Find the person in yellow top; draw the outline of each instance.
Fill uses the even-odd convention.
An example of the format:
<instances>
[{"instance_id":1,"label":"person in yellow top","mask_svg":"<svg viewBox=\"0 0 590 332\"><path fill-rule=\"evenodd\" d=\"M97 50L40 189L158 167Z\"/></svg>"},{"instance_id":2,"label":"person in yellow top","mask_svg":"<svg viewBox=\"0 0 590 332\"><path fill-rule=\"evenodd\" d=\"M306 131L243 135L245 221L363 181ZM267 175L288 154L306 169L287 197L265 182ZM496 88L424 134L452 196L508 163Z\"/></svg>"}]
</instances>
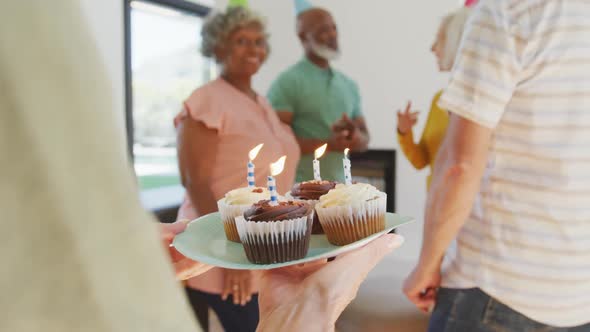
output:
<instances>
[{"instance_id":1,"label":"person in yellow top","mask_svg":"<svg viewBox=\"0 0 590 332\"><path fill-rule=\"evenodd\" d=\"M443 91L439 91L433 98L430 111L421 137L418 143L415 143L412 129L417 121L418 112L412 112L411 100L408 103L404 112L397 111L398 122L397 125L398 139L400 147L407 158L416 169L422 169L429 165L432 171L438 149L444 137L448 123L448 115L446 111L438 107L438 100ZM464 26L470 11L466 6L445 16L440 25L435 41L430 49L436 57L440 72L447 72L451 70L460 41ZM427 187L430 186L431 174L427 179Z\"/></svg>"}]
</instances>

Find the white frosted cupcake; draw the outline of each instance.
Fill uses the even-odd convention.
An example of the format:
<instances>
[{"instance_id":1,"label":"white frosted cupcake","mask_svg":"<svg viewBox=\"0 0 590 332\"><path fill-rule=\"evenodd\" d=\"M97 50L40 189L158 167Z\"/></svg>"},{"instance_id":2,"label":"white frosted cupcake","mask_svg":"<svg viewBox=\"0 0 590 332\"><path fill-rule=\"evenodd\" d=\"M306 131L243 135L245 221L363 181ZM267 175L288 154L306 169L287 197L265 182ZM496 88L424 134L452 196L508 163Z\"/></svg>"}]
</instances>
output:
<instances>
[{"instance_id":1,"label":"white frosted cupcake","mask_svg":"<svg viewBox=\"0 0 590 332\"><path fill-rule=\"evenodd\" d=\"M330 243L337 245L344 245L349 244L364 238L372 234L385 230L386 199L387 195L369 184L357 183L358 184L346 185L340 184L326 194L320 197L320 201L315 207L316 212L323 229Z\"/></svg>"},{"instance_id":2,"label":"white frosted cupcake","mask_svg":"<svg viewBox=\"0 0 590 332\"><path fill-rule=\"evenodd\" d=\"M239 243L240 239L238 233L235 223L235 218L240 216L254 204L260 201L270 199L270 193L267 188L261 187L246 187L233 190L227 193L224 198L220 199L217 203L218 207L224 227L225 233L228 240Z\"/></svg>"}]
</instances>

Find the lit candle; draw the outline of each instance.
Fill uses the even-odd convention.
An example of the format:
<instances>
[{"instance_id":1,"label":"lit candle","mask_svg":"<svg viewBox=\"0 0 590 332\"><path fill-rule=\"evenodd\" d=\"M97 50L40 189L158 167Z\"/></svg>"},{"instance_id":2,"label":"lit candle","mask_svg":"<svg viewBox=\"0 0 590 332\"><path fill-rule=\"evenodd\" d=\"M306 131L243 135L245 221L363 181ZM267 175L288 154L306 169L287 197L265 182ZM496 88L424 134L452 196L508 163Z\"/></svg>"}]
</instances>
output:
<instances>
[{"instance_id":1,"label":"lit candle","mask_svg":"<svg viewBox=\"0 0 590 332\"><path fill-rule=\"evenodd\" d=\"M255 186L255 177L254 173L255 167L253 163L253 161L257 156L259 152L263 146L263 144L259 144L249 152L249 161L247 165L247 178L248 186L252 188L253 187Z\"/></svg>"},{"instance_id":2,"label":"lit candle","mask_svg":"<svg viewBox=\"0 0 590 332\"><path fill-rule=\"evenodd\" d=\"M348 157L349 150L347 147L344 151L343 167L344 169L345 183L346 185L350 185L352 184L351 175L351 163Z\"/></svg>"},{"instance_id":3,"label":"lit candle","mask_svg":"<svg viewBox=\"0 0 590 332\"><path fill-rule=\"evenodd\" d=\"M319 181L321 181L320 168L320 164L318 159L325 153L327 146L327 144L325 144L320 147L316 149L314 153L313 168L314 176L314 180Z\"/></svg>"},{"instance_id":4,"label":"lit candle","mask_svg":"<svg viewBox=\"0 0 590 332\"><path fill-rule=\"evenodd\" d=\"M268 176L268 189L270 193L270 205L278 205L278 196L276 188L276 182L274 177L278 175L283 171L285 163L286 157L287 156L283 156L276 161L276 162L271 164L270 167L271 176Z\"/></svg>"}]
</instances>

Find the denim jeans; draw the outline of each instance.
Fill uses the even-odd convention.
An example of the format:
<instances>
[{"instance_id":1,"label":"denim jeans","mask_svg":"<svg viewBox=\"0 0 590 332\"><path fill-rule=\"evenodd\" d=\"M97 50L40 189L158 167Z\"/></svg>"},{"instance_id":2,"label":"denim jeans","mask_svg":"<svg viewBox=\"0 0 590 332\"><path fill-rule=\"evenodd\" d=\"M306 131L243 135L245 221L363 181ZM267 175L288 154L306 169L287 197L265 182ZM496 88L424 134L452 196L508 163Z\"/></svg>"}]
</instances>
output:
<instances>
[{"instance_id":1,"label":"denim jeans","mask_svg":"<svg viewBox=\"0 0 590 332\"><path fill-rule=\"evenodd\" d=\"M438 292L436 305L430 320L428 332L552 332L590 332L590 324L569 328L558 328L546 325L532 320L497 301L478 288L464 289L455 289L441 288Z\"/></svg>"}]
</instances>

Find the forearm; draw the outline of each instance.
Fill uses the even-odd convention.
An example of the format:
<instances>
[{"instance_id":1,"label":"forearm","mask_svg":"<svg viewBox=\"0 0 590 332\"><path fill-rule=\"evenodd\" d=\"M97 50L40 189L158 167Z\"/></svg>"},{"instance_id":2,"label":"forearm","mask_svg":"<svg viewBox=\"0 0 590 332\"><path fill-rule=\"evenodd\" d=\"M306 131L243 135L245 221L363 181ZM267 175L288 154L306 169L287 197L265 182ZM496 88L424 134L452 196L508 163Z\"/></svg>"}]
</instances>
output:
<instances>
[{"instance_id":1,"label":"forearm","mask_svg":"<svg viewBox=\"0 0 590 332\"><path fill-rule=\"evenodd\" d=\"M435 180L430 191L427 206L422 248L420 258L420 265L429 269L439 268L446 250L464 224L472 208L473 202L479 188L480 179L483 172L483 166L468 163L451 161L442 166L440 174L435 174Z\"/></svg>"},{"instance_id":2,"label":"forearm","mask_svg":"<svg viewBox=\"0 0 590 332\"><path fill-rule=\"evenodd\" d=\"M181 165L184 180L183 184L192 203L199 215L203 215L217 211L217 198L213 188L214 177L213 170L209 165L215 165L215 156L217 153L217 144L212 144L208 146L211 151L201 151L197 148L193 149L188 158L181 158L185 162Z\"/></svg>"},{"instance_id":3,"label":"forearm","mask_svg":"<svg viewBox=\"0 0 590 332\"><path fill-rule=\"evenodd\" d=\"M178 151L179 170L181 175L182 183L195 208L199 214L206 214L217 210L216 198L213 189L213 168L209 165L215 165L218 147L218 136L216 131L207 128L203 123L187 118L179 128Z\"/></svg>"},{"instance_id":4,"label":"forearm","mask_svg":"<svg viewBox=\"0 0 590 332\"><path fill-rule=\"evenodd\" d=\"M483 127L465 119L452 115L449 122L448 130L436 159L432 186L429 193L426 210L425 225L422 248L420 259L421 266L428 268L439 267L446 250L464 224L471 211L475 197L478 191L487 160L487 156L492 133L491 129Z\"/></svg>"},{"instance_id":5,"label":"forearm","mask_svg":"<svg viewBox=\"0 0 590 332\"><path fill-rule=\"evenodd\" d=\"M300 148L301 154L311 154L319 147L329 142L328 140L324 140L311 138L307 138L296 136L297 141ZM294 115L293 112L287 111L277 111L277 115L284 124L292 128L293 118Z\"/></svg>"},{"instance_id":6,"label":"forearm","mask_svg":"<svg viewBox=\"0 0 590 332\"><path fill-rule=\"evenodd\" d=\"M416 144L414 141L412 130L405 134L398 133L398 142L402 151L407 158L413 166L417 169L423 169L429 162L427 150L425 144Z\"/></svg>"},{"instance_id":7,"label":"forearm","mask_svg":"<svg viewBox=\"0 0 590 332\"><path fill-rule=\"evenodd\" d=\"M214 212L218 210L217 201L213 192L211 189L212 184L208 181L189 182L186 186L187 193L190 198L192 204L199 215L203 215L208 214Z\"/></svg>"},{"instance_id":8,"label":"forearm","mask_svg":"<svg viewBox=\"0 0 590 332\"><path fill-rule=\"evenodd\" d=\"M277 331L294 332L298 331L315 332L329 332L335 330L335 322L338 316L333 309L335 307L326 302L326 296L322 299L319 292L308 289L301 294L290 301L285 303L271 312L267 315L261 315L259 324L257 330L258 332Z\"/></svg>"}]
</instances>

